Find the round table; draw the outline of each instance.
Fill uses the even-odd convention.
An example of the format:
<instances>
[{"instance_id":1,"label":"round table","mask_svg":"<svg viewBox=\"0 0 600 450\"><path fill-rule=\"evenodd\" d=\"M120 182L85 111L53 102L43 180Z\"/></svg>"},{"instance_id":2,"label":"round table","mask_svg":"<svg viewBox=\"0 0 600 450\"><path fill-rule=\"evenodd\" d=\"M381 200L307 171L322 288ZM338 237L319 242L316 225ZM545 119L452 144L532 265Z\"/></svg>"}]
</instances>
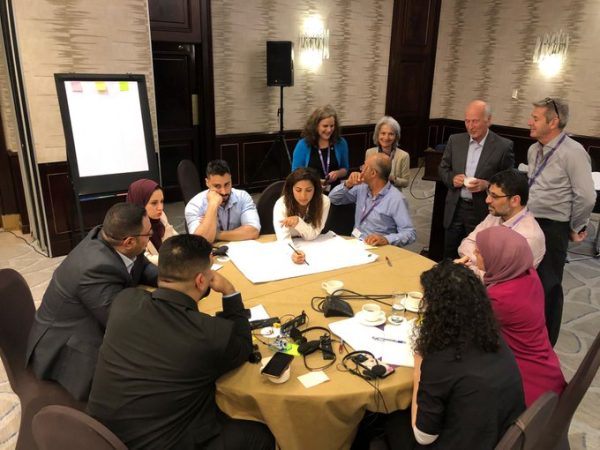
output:
<instances>
[{"instance_id":1,"label":"round table","mask_svg":"<svg viewBox=\"0 0 600 450\"><path fill-rule=\"evenodd\" d=\"M230 417L260 421L268 425L282 450L333 450L350 448L360 421L366 411L389 412L406 408L411 404L413 368L398 367L393 374L372 384L343 370L338 343L333 343L337 356L336 363L324 371L330 380L307 390L296 377L310 372L304 366L302 357L296 357L292 363L290 380L282 384L274 384L260 374L260 365L247 363L217 380L216 402ZM309 319L307 326L327 326L330 322L344 319L339 317L328 318L310 308L311 297L326 295L321 286L322 281L333 279L342 280L345 288L364 294L390 294L394 292L420 290L420 274L434 265L434 262L412 252L388 245L371 251L380 256L374 263L256 285L249 282L230 261L218 271L230 280L241 293L247 308L261 304L265 307L270 316L295 316L305 311ZM211 314L221 309L221 296L215 292L200 302L200 310ZM310 366L323 365L321 351L307 357ZM361 309L362 301L349 301L355 312ZM261 344L260 348L263 358L273 352ZM315 340L323 333L315 332L308 337ZM261 241L273 240L273 237L261 237ZM382 306L388 315L392 308Z\"/></svg>"}]
</instances>

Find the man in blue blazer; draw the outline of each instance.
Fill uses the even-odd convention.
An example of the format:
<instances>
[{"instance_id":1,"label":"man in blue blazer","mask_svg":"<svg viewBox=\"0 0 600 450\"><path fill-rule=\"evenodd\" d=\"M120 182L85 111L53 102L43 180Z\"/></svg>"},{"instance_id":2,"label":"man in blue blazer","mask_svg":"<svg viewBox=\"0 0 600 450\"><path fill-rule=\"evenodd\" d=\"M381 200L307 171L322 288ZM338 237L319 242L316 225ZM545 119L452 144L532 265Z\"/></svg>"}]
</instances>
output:
<instances>
[{"instance_id":1,"label":"man in blue blazer","mask_svg":"<svg viewBox=\"0 0 600 450\"><path fill-rule=\"evenodd\" d=\"M109 209L102 225L94 228L71 252L55 271L37 312L30 332L26 358L37 378L57 381L78 400L85 401L88 397L95 368L98 351L102 342L112 300L123 289L140 284L157 286L158 269L142 255L152 233L151 225L144 208L134 204L118 203Z\"/></svg>"},{"instance_id":2,"label":"man in blue blazer","mask_svg":"<svg viewBox=\"0 0 600 450\"><path fill-rule=\"evenodd\" d=\"M513 142L496 134L488 129L491 124L491 110L488 104L480 100L475 100L468 105L465 112L465 126L468 132L451 135L446 146L439 168L439 176L448 189L445 205L443 225L445 229L444 248L444 258L458 258L457 249L461 242L488 214L488 208L485 202L489 180L494 174L502 170L514 167Z\"/></svg>"}]
</instances>

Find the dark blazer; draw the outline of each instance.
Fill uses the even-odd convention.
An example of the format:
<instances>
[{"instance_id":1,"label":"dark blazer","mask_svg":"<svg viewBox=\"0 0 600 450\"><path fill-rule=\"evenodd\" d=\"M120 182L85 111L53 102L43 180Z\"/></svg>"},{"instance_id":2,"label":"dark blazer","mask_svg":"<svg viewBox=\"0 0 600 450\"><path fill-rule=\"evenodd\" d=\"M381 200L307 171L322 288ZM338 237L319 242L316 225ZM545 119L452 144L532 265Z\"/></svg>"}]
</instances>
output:
<instances>
[{"instance_id":1,"label":"dark blazer","mask_svg":"<svg viewBox=\"0 0 600 450\"><path fill-rule=\"evenodd\" d=\"M100 238L101 226L97 226L77 245L55 271L37 312L30 332L25 363L30 364L36 376L41 379L49 379L57 381L79 400L87 400L95 368L98 350L102 342L110 308L114 296L124 288L141 284L156 286L158 271L143 255L137 256L130 276L123 261L113 247Z\"/></svg>"},{"instance_id":2,"label":"dark blazer","mask_svg":"<svg viewBox=\"0 0 600 450\"><path fill-rule=\"evenodd\" d=\"M458 133L450 136L438 169L439 176L448 189L445 205L443 226L447 229L451 224L460 195L461 188L454 188L452 180L455 175L465 173L466 163L470 137L468 133ZM487 137L474 175L476 178L488 180L497 172L514 167L513 142L496 134L490 130ZM473 211L477 218L477 223L482 221L489 212L485 201L487 194L483 192L473 193Z\"/></svg>"},{"instance_id":3,"label":"dark blazer","mask_svg":"<svg viewBox=\"0 0 600 450\"><path fill-rule=\"evenodd\" d=\"M104 340L99 353L96 371L88 405L88 412L107 426L131 449L160 450L174 449L185 450L205 448L202 444L220 433L215 400L215 381L222 375L246 362L252 350L250 327L239 292L223 299L223 312L213 317L199 311L195 301L183 293L170 289L160 288L152 293L138 289L126 289L115 297Z\"/></svg>"}]
</instances>

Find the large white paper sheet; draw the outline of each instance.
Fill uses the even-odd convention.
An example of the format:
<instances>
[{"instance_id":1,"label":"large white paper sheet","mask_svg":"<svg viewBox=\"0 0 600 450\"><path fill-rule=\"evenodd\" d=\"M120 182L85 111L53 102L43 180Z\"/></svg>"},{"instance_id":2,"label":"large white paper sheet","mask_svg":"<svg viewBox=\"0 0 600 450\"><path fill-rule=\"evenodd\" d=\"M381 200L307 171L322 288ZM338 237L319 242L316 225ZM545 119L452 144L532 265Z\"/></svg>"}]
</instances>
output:
<instances>
[{"instance_id":1,"label":"large white paper sheet","mask_svg":"<svg viewBox=\"0 0 600 450\"><path fill-rule=\"evenodd\" d=\"M363 325L356 316L355 317L331 323L329 325L330 330L355 350L365 350L370 352L377 358L386 363L399 366L414 367L414 360L412 344L412 339L414 320L406 321L399 325L387 325L383 328ZM374 337L405 341L403 343L399 343L388 341L377 341Z\"/></svg>"},{"instance_id":2,"label":"large white paper sheet","mask_svg":"<svg viewBox=\"0 0 600 450\"><path fill-rule=\"evenodd\" d=\"M296 249L304 251L307 264L296 265L291 259L292 250L287 242L281 241L262 243L254 241L229 242L228 255L239 270L253 283L266 282L334 270L342 268L371 263L377 259L378 255L369 252L353 243L330 232L319 237L313 241L295 240L293 244Z\"/></svg>"}]
</instances>

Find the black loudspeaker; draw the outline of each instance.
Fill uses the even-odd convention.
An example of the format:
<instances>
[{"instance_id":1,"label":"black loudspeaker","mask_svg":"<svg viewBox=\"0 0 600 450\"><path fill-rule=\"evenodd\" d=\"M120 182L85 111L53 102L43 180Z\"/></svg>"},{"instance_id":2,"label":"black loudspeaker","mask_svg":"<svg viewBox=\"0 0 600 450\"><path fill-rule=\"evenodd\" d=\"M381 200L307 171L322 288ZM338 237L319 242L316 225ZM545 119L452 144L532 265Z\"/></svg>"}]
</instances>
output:
<instances>
[{"instance_id":1,"label":"black loudspeaker","mask_svg":"<svg viewBox=\"0 0 600 450\"><path fill-rule=\"evenodd\" d=\"M267 86L293 86L294 82L293 67L293 45L291 41L267 41Z\"/></svg>"}]
</instances>

